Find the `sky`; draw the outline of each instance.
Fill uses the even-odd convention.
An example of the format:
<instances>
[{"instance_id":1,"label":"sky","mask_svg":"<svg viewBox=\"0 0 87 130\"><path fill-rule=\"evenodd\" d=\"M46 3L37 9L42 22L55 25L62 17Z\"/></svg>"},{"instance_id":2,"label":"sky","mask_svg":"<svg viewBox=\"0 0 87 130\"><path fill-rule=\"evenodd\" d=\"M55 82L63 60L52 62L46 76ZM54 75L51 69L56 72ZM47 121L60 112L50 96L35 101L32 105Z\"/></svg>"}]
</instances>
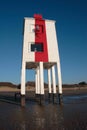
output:
<instances>
[{"instance_id":1,"label":"sky","mask_svg":"<svg viewBox=\"0 0 87 130\"><path fill-rule=\"evenodd\" d=\"M42 14L44 19L48 19L55 20L56 22L56 27L58 43L60 56L61 65L62 79L63 83L67 83L69 84L73 83L78 83L82 81L83 81L87 82L87 0L36 0L1 0L0 3L0 82L11 82L17 84L21 83L21 69L22 55L23 27L23 21L24 17L33 17L34 14ZM34 73L31 69L31 71L26 71L26 80L30 80L30 81L34 80ZM45 80L47 83L47 72L45 72Z\"/></svg>"}]
</instances>

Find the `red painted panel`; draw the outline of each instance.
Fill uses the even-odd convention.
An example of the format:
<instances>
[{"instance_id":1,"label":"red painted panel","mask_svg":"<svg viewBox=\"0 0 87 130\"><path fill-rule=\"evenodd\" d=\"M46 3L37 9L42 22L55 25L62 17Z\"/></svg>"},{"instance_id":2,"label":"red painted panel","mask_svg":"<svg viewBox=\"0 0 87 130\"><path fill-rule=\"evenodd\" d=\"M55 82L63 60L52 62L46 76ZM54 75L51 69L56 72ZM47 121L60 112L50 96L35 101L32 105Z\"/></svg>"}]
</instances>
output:
<instances>
[{"instance_id":1,"label":"red painted panel","mask_svg":"<svg viewBox=\"0 0 87 130\"><path fill-rule=\"evenodd\" d=\"M43 61L44 62L48 62L48 53L47 44L46 31L45 20L44 20L40 17L39 19L35 14L35 44L39 44L39 43L43 44L43 52L35 52L35 61L38 62Z\"/></svg>"}]
</instances>

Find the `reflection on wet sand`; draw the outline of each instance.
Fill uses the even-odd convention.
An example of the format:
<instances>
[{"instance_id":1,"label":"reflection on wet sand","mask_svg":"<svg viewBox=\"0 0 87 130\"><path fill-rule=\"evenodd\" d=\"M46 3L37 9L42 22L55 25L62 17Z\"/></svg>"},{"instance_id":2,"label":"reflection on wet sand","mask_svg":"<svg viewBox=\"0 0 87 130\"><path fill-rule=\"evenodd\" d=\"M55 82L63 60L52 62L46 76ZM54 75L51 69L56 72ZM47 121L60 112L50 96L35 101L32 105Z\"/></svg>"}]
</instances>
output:
<instances>
[{"instance_id":1,"label":"reflection on wet sand","mask_svg":"<svg viewBox=\"0 0 87 130\"><path fill-rule=\"evenodd\" d=\"M26 106L25 108L21 108L20 105L17 104L18 102L19 104L20 100L19 98L17 101L14 100L14 98L13 94L9 94L7 95L2 94L1 96L0 94L0 99L2 97L7 100L14 102L14 103L14 104L6 102L0 101L0 130L50 130L84 130L82 129L86 130L87 128L87 107L87 97L86 95L68 96L64 96L64 102L63 106L61 106L56 103L53 104L51 101L49 104L48 100L45 100L44 104L40 105L33 99L33 101L31 97L29 101L28 97L26 101ZM15 101L16 103L15 105Z\"/></svg>"}]
</instances>

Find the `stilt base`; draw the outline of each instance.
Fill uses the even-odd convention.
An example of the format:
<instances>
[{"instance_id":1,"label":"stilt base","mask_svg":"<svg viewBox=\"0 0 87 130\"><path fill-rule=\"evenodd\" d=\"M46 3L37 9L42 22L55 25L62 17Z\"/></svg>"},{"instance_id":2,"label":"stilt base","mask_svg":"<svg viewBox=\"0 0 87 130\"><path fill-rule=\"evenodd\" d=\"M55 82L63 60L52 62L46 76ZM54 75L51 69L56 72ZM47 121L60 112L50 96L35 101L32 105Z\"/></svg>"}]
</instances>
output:
<instances>
[{"instance_id":1,"label":"stilt base","mask_svg":"<svg viewBox=\"0 0 87 130\"><path fill-rule=\"evenodd\" d=\"M40 105L44 104L44 95L41 95L40 93Z\"/></svg>"},{"instance_id":2,"label":"stilt base","mask_svg":"<svg viewBox=\"0 0 87 130\"><path fill-rule=\"evenodd\" d=\"M44 102L44 95L39 94L35 94L36 100L36 101L40 103L41 106Z\"/></svg>"},{"instance_id":3,"label":"stilt base","mask_svg":"<svg viewBox=\"0 0 87 130\"><path fill-rule=\"evenodd\" d=\"M55 103L55 98L57 98L56 93L53 93L53 103Z\"/></svg>"},{"instance_id":4,"label":"stilt base","mask_svg":"<svg viewBox=\"0 0 87 130\"><path fill-rule=\"evenodd\" d=\"M62 105L63 105L63 95L61 94L59 94L59 104Z\"/></svg>"},{"instance_id":5,"label":"stilt base","mask_svg":"<svg viewBox=\"0 0 87 130\"><path fill-rule=\"evenodd\" d=\"M21 106L24 107L25 107L25 95L21 95Z\"/></svg>"},{"instance_id":6,"label":"stilt base","mask_svg":"<svg viewBox=\"0 0 87 130\"><path fill-rule=\"evenodd\" d=\"M51 101L52 93L48 93L48 97L49 103Z\"/></svg>"},{"instance_id":7,"label":"stilt base","mask_svg":"<svg viewBox=\"0 0 87 130\"><path fill-rule=\"evenodd\" d=\"M35 94L35 101L38 102L39 102L40 96L40 94Z\"/></svg>"},{"instance_id":8,"label":"stilt base","mask_svg":"<svg viewBox=\"0 0 87 130\"><path fill-rule=\"evenodd\" d=\"M40 94L35 94L35 97L38 98L40 97Z\"/></svg>"}]
</instances>

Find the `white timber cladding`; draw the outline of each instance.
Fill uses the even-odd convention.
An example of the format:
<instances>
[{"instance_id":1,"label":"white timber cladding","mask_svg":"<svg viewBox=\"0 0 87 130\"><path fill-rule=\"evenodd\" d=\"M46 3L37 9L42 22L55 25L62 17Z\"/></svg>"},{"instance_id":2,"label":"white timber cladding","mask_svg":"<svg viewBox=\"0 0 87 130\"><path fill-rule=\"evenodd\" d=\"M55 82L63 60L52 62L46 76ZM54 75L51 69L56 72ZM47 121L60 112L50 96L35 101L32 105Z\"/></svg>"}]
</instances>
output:
<instances>
[{"instance_id":1,"label":"white timber cladding","mask_svg":"<svg viewBox=\"0 0 87 130\"><path fill-rule=\"evenodd\" d=\"M31 62L35 60L35 56L34 52L31 52L31 44L35 44L35 31L34 33L35 25L35 20L33 19L25 19L24 33L24 41L23 46L24 44L23 51L23 60L27 62L27 61L31 61Z\"/></svg>"},{"instance_id":2,"label":"white timber cladding","mask_svg":"<svg viewBox=\"0 0 87 130\"><path fill-rule=\"evenodd\" d=\"M46 32L47 42L48 52L49 62L57 62L58 56L58 44L56 34L55 25L55 21L47 21L49 20L45 21L46 27Z\"/></svg>"},{"instance_id":3,"label":"white timber cladding","mask_svg":"<svg viewBox=\"0 0 87 130\"><path fill-rule=\"evenodd\" d=\"M22 61L22 65L21 76L21 94L24 95L25 95L25 77L26 73L25 68L26 70L25 64L26 63Z\"/></svg>"},{"instance_id":4,"label":"white timber cladding","mask_svg":"<svg viewBox=\"0 0 87 130\"><path fill-rule=\"evenodd\" d=\"M38 83L37 80L38 82L37 77L37 68L35 71L35 93L38 94Z\"/></svg>"},{"instance_id":5,"label":"white timber cladding","mask_svg":"<svg viewBox=\"0 0 87 130\"><path fill-rule=\"evenodd\" d=\"M26 75L26 66L27 62L30 63L28 62L33 63L31 62L35 63L35 53L33 49L31 51L31 44L35 44L35 18L25 18L24 21L25 19L24 27L24 31L23 48L23 54L22 63L21 80L21 94L24 95L25 95L25 91ZM55 62L57 66L58 80L59 86L58 84L59 89L59 93L62 94L62 82L61 73L60 60L58 46L57 36L56 34L55 21L51 20L45 20L46 33L47 43L48 59L48 64L52 63L52 62L54 63ZM36 69L36 73L35 77L36 79L36 83L35 87L36 89L35 93L38 94L42 94L43 96L44 92L44 68L43 64L44 65L47 63L43 63L42 60L40 63L39 61L38 67ZM54 94L58 91L56 91L56 79L55 70L55 66L53 65L51 69L47 68L48 70L48 81L49 93L52 93L52 89ZM51 87L51 79L53 84L53 90ZM44 42L43 45L44 47ZM32 48L34 47L33 45ZM51 76L52 73L52 78Z\"/></svg>"},{"instance_id":6,"label":"white timber cladding","mask_svg":"<svg viewBox=\"0 0 87 130\"><path fill-rule=\"evenodd\" d=\"M40 94L40 73L39 75L40 71L40 67L38 67L37 70L37 94Z\"/></svg>"},{"instance_id":7,"label":"white timber cladding","mask_svg":"<svg viewBox=\"0 0 87 130\"><path fill-rule=\"evenodd\" d=\"M56 91L56 83L55 70L55 66L52 66L52 76L53 88L53 92L55 95Z\"/></svg>"},{"instance_id":8,"label":"white timber cladding","mask_svg":"<svg viewBox=\"0 0 87 130\"><path fill-rule=\"evenodd\" d=\"M31 49L31 44L35 44L35 30L34 32L35 28L35 19L31 18L25 18L24 34L24 42L23 46L24 44L23 51L23 57L24 57L23 59L27 62L32 61L30 62L35 61L35 52L32 52ZM45 20L46 30L47 44L48 52L48 56L49 62L57 62L58 58L58 44L56 35L55 22L56 21L49 20Z\"/></svg>"},{"instance_id":9,"label":"white timber cladding","mask_svg":"<svg viewBox=\"0 0 87 130\"><path fill-rule=\"evenodd\" d=\"M52 92L51 87L51 69L48 69L48 83L49 93L51 93Z\"/></svg>"},{"instance_id":10,"label":"white timber cladding","mask_svg":"<svg viewBox=\"0 0 87 130\"><path fill-rule=\"evenodd\" d=\"M40 83L39 86L40 84L40 94L44 94L44 82L43 69L43 62L39 62L39 77L40 81L39 79Z\"/></svg>"}]
</instances>

